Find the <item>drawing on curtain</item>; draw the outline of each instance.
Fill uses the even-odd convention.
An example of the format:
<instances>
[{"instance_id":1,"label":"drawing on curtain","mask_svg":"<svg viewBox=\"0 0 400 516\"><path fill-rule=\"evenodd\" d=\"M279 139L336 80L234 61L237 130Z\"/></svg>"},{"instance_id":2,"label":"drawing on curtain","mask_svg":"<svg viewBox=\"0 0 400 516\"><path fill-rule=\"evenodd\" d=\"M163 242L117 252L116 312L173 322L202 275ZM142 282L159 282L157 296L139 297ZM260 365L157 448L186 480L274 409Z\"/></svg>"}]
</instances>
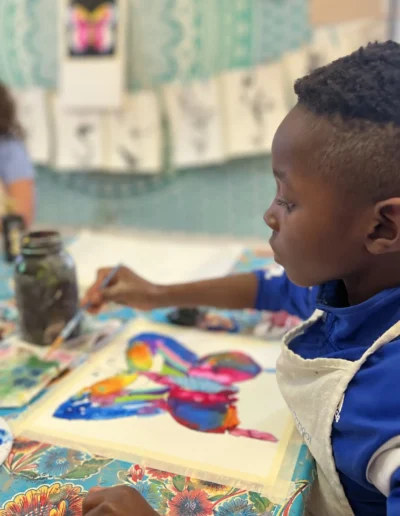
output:
<instances>
[{"instance_id":1,"label":"drawing on curtain","mask_svg":"<svg viewBox=\"0 0 400 516\"><path fill-rule=\"evenodd\" d=\"M109 144L109 154L106 165L111 169L123 172L158 173L162 168L162 133L158 101L156 95L153 91L143 91L138 93L125 95L123 110L109 114L106 119L107 135L107 140Z\"/></svg>"},{"instance_id":2,"label":"drawing on curtain","mask_svg":"<svg viewBox=\"0 0 400 516\"><path fill-rule=\"evenodd\" d=\"M167 86L165 90L167 108L172 130L173 142L173 156L174 164L181 167L198 165L222 161L225 155L223 139L223 121L219 95L218 83L215 78L202 81L197 81L186 84L175 83Z\"/></svg>"},{"instance_id":3,"label":"drawing on curtain","mask_svg":"<svg viewBox=\"0 0 400 516\"><path fill-rule=\"evenodd\" d=\"M262 146L265 133L267 129L267 113L275 107L272 100L262 88L258 87L257 80L253 72L247 72L241 79L241 84L240 101L247 110L253 121L253 130L254 132L252 137L253 143L256 148Z\"/></svg>"}]
</instances>

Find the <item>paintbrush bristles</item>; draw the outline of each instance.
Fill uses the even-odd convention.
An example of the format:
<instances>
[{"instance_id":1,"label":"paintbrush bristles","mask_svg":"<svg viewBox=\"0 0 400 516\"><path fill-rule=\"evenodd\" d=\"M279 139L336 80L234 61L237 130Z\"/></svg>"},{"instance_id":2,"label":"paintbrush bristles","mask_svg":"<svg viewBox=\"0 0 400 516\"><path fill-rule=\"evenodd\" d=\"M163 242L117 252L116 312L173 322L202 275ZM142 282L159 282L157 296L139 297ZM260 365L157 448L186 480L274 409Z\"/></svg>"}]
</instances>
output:
<instances>
[{"instance_id":1,"label":"paintbrush bristles","mask_svg":"<svg viewBox=\"0 0 400 516\"><path fill-rule=\"evenodd\" d=\"M64 343L64 339L61 335L57 337L51 345L48 351L45 356L47 358Z\"/></svg>"}]
</instances>

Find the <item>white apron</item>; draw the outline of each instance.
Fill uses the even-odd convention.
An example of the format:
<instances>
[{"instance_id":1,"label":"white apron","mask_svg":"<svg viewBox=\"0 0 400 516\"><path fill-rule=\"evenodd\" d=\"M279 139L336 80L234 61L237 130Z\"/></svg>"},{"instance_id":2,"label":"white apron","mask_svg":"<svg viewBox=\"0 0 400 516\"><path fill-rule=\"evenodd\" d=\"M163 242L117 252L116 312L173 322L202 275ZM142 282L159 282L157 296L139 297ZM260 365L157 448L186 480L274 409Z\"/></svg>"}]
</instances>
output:
<instances>
[{"instance_id":1,"label":"white apron","mask_svg":"<svg viewBox=\"0 0 400 516\"><path fill-rule=\"evenodd\" d=\"M294 416L296 425L311 453L316 460L318 477L307 505L307 514L311 516L354 516L343 489L336 468L333 455L331 440L332 427L335 417L340 417L340 411L346 389L349 383L365 362L367 358L385 344L393 340L400 335L400 322L397 323L379 338L364 354L358 361L353 362L341 359L318 358L314 359L304 359L290 350L288 346L293 339L302 333L325 314L317 310L312 317L302 325L285 335L282 353L277 363L277 380L283 396Z\"/></svg>"}]
</instances>

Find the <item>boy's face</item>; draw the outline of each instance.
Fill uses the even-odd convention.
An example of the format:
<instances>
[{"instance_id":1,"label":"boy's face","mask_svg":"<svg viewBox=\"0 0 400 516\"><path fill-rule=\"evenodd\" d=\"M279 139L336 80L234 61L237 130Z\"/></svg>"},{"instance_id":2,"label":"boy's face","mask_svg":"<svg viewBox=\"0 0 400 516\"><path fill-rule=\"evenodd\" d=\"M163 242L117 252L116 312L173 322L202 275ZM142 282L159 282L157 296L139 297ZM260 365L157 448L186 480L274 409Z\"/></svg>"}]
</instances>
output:
<instances>
[{"instance_id":1,"label":"boy's face","mask_svg":"<svg viewBox=\"0 0 400 516\"><path fill-rule=\"evenodd\" d=\"M329 171L318 170L319 156L329 138L334 138L334 132L328 121L320 119L298 105L289 114L279 128L275 136L272 152L272 161L277 187L276 197L263 218L273 231L270 242L277 262L284 266L289 277L293 282L301 286L312 286L336 279L341 279L362 271L370 259L365 243L369 230L374 207L343 195L331 175L340 173L331 164Z\"/></svg>"}]
</instances>

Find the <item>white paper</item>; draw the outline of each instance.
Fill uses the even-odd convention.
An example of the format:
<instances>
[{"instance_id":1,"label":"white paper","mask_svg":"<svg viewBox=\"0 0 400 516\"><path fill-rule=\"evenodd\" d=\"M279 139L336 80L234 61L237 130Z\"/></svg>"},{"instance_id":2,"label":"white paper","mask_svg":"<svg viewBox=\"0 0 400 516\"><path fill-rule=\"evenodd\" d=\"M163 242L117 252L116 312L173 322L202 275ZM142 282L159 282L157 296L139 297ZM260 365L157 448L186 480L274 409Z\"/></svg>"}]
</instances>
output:
<instances>
[{"instance_id":1,"label":"white paper","mask_svg":"<svg viewBox=\"0 0 400 516\"><path fill-rule=\"evenodd\" d=\"M387 23L382 19L364 19L338 25L337 29L339 41L342 48L342 55L347 55L357 50L362 46L364 46L370 42L383 41L388 40L387 29Z\"/></svg>"},{"instance_id":2,"label":"white paper","mask_svg":"<svg viewBox=\"0 0 400 516\"><path fill-rule=\"evenodd\" d=\"M59 169L63 169L85 171L101 168L104 162L104 133L103 120L100 113L68 110L61 105L56 98L53 102L53 110L55 133L55 149L54 164Z\"/></svg>"},{"instance_id":3,"label":"white paper","mask_svg":"<svg viewBox=\"0 0 400 516\"><path fill-rule=\"evenodd\" d=\"M111 236L107 234L83 232L68 250L77 264L78 283L83 290L91 285L95 279L97 269L107 266L113 266L122 263L144 277L156 283L169 284L222 276L229 273L241 254L243 246L239 244L208 244L159 239L152 237L133 237Z\"/></svg>"},{"instance_id":4,"label":"white paper","mask_svg":"<svg viewBox=\"0 0 400 516\"><path fill-rule=\"evenodd\" d=\"M172 473L191 468L202 471L205 478L222 472L234 480L257 482L263 487L267 485L272 471L281 460L285 452L284 441L291 418L289 411L279 391L275 373L267 372L274 368L280 352L280 344L267 344L238 336L220 335L216 338L210 334L194 330L186 330L136 321L107 348L60 388L41 406L27 423L30 431L51 442L57 442L58 438L67 440L70 445L91 449L100 447L113 457L127 460L137 454L149 467L155 467L160 460ZM279 442L274 442L222 434L204 433L192 430L176 421L167 413L144 417L134 416L119 419L96 421L59 419L52 416L58 407L82 389L127 370L125 350L130 338L142 332L155 332L175 338L191 351L202 357L214 353L236 351L244 353L250 357L262 368L262 372L254 378L235 385L239 388L236 405L240 428L268 432L277 438ZM133 385L133 389L147 389L158 385L141 376ZM156 359L152 365L157 369L159 365Z\"/></svg>"},{"instance_id":5,"label":"white paper","mask_svg":"<svg viewBox=\"0 0 400 516\"><path fill-rule=\"evenodd\" d=\"M235 157L270 152L274 135L278 127L286 115L288 110L285 98L285 85L281 63L271 63L271 64L254 68L227 72L222 75L221 79L223 86L224 111L226 124L227 140L228 155Z\"/></svg>"},{"instance_id":6,"label":"white paper","mask_svg":"<svg viewBox=\"0 0 400 516\"><path fill-rule=\"evenodd\" d=\"M121 172L157 173L161 171L162 165L162 137L159 104L155 93L151 91L143 91L136 94L126 95L122 111L105 115L107 119L107 141L108 149L107 168Z\"/></svg>"},{"instance_id":7,"label":"white paper","mask_svg":"<svg viewBox=\"0 0 400 516\"><path fill-rule=\"evenodd\" d=\"M176 167L187 167L221 162L225 156L223 140L221 105L218 90L218 84L215 78L186 84L175 83L166 86L164 90L169 119L171 126L172 133L173 161Z\"/></svg>"},{"instance_id":8,"label":"white paper","mask_svg":"<svg viewBox=\"0 0 400 516\"><path fill-rule=\"evenodd\" d=\"M343 47L339 38L339 35L336 27L331 28L329 27L319 27L314 30L312 43L310 46L310 69L312 70L327 65L345 55L348 53Z\"/></svg>"},{"instance_id":9,"label":"white paper","mask_svg":"<svg viewBox=\"0 0 400 516\"><path fill-rule=\"evenodd\" d=\"M286 89L286 96L290 108L297 104L297 97L294 91L294 85L297 79L303 78L305 76L311 71L312 62L310 58L310 49L307 45L294 51L289 52L284 55L282 60Z\"/></svg>"},{"instance_id":10,"label":"white paper","mask_svg":"<svg viewBox=\"0 0 400 516\"><path fill-rule=\"evenodd\" d=\"M107 2L100 3L95 11L91 11L79 4L71 5L71 0L61 0L59 32L60 58L60 80L61 100L63 105L68 108L99 109L115 109L121 107L125 80L125 50L127 10L126 0L116 0L115 7ZM92 40L96 42L95 47L99 54L94 56L82 55L70 55L71 49L78 49L84 55ZM112 46L113 50L109 55L101 55L101 53Z\"/></svg>"},{"instance_id":11,"label":"white paper","mask_svg":"<svg viewBox=\"0 0 400 516\"><path fill-rule=\"evenodd\" d=\"M50 118L48 96L45 90L37 88L23 90L14 90L13 94L16 101L17 111L18 118L25 132L26 144L30 156L35 163L42 164L48 164L50 157L50 133L49 126Z\"/></svg>"}]
</instances>

